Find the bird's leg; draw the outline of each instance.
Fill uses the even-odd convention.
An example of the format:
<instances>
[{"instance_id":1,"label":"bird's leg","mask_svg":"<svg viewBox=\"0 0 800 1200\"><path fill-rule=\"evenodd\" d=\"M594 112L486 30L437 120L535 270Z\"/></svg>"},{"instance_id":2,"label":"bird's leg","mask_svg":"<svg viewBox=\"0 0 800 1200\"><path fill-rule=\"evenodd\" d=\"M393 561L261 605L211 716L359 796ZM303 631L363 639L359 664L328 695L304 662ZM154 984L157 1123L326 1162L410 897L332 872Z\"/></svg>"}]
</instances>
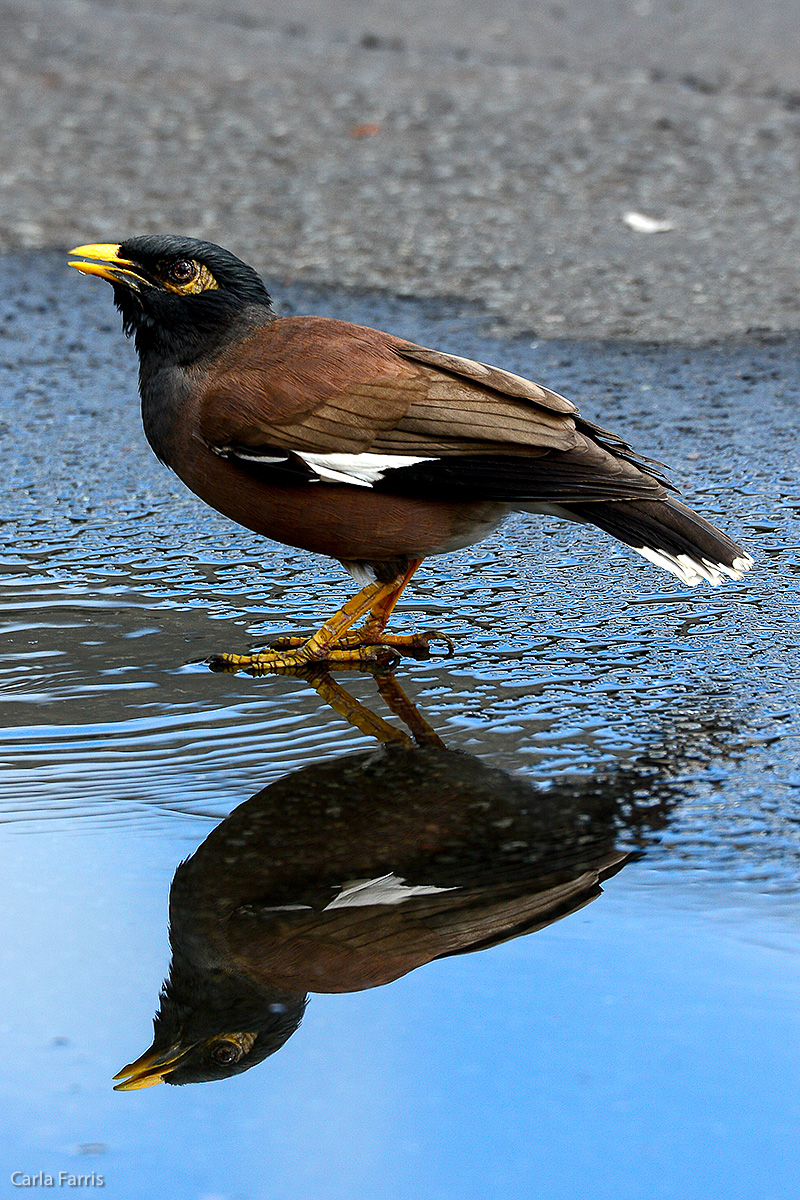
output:
<instances>
[{"instance_id":1,"label":"bird's leg","mask_svg":"<svg viewBox=\"0 0 800 1200\"><path fill-rule=\"evenodd\" d=\"M407 569L393 581L396 586L384 597L374 602L364 623L350 634L351 637L360 639L362 644L386 644L384 637L391 638L397 635L385 635L384 631L400 596L421 563L423 559L414 559L409 562Z\"/></svg>"},{"instance_id":2,"label":"bird's leg","mask_svg":"<svg viewBox=\"0 0 800 1200\"><path fill-rule=\"evenodd\" d=\"M357 729L383 743L395 743L410 747L414 744L425 748L446 749L444 743L416 706L404 692L391 669L373 668L370 672L373 676L377 690L391 712L403 722L411 733L413 740L367 708L333 679L324 666L313 665L296 670L297 677L305 679L325 702Z\"/></svg>"},{"instance_id":3,"label":"bird's leg","mask_svg":"<svg viewBox=\"0 0 800 1200\"><path fill-rule=\"evenodd\" d=\"M348 721L354 727L383 744L392 743L404 745L410 748L413 744L407 734L397 729L368 709L337 683L324 667L312 667L298 673L313 687L322 700ZM381 685L378 681L378 687L382 694Z\"/></svg>"},{"instance_id":4,"label":"bird's leg","mask_svg":"<svg viewBox=\"0 0 800 1200\"><path fill-rule=\"evenodd\" d=\"M412 659L431 659L431 641L445 642L448 657L453 653L453 644L449 637L435 629L424 629L418 634L387 634L386 627L398 601L421 562L422 558L412 558L404 572L396 578L397 587L382 600L375 601L365 622L342 639L341 646L389 646Z\"/></svg>"},{"instance_id":5,"label":"bird's leg","mask_svg":"<svg viewBox=\"0 0 800 1200\"><path fill-rule=\"evenodd\" d=\"M374 640L366 644L355 640L344 640L351 626L405 586L407 571L387 582L376 581L367 585L329 618L317 632L297 646L298 639L283 639L279 649L273 648L252 655L222 654L213 656L208 663L216 671L233 671L242 670L255 675L286 672L310 663L320 662L387 666L397 660L397 651L388 645Z\"/></svg>"},{"instance_id":6,"label":"bird's leg","mask_svg":"<svg viewBox=\"0 0 800 1200\"><path fill-rule=\"evenodd\" d=\"M415 558L389 582L388 590L377 595L370 606L367 617L363 624L343 634L336 642L339 650L390 647L399 654L424 660L430 657L430 641L441 640L447 645L448 656L453 653L453 643L449 638L435 630L427 630L411 635L398 635L385 632L387 624L400 596L423 560ZM271 642L271 648L283 651L302 648L306 644L301 637L280 637ZM364 595L367 589L358 595Z\"/></svg>"},{"instance_id":7,"label":"bird's leg","mask_svg":"<svg viewBox=\"0 0 800 1200\"><path fill-rule=\"evenodd\" d=\"M377 689L389 709L400 718L410 731L416 745L427 748L446 749L445 744L415 705L405 693L391 672L375 674L375 681Z\"/></svg>"},{"instance_id":8,"label":"bird's leg","mask_svg":"<svg viewBox=\"0 0 800 1200\"><path fill-rule=\"evenodd\" d=\"M435 630L427 630L411 635L398 635L385 632L388 622L400 596L423 560L411 559L405 572L397 576L395 589L382 599L376 600L363 624L348 634L341 644L346 645L377 646L389 646L406 656L423 659L430 658L430 641L441 640L446 644L449 657L454 649L451 639Z\"/></svg>"}]
</instances>

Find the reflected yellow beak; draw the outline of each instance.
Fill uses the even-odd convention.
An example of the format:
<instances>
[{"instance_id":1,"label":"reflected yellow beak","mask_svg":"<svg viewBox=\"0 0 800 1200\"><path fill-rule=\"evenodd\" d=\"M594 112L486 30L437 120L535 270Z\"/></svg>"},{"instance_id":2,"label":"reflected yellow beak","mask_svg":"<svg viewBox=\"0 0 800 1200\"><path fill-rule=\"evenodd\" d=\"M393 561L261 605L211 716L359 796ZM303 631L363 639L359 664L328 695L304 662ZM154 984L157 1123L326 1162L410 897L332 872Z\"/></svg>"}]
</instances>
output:
<instances>
[{"instance_id":1,"label":"reflected yellow beak","mask_svg":"<svg viewBox=\"0 0 800 1200\"><path fill-rule=\"evenodd\" d=\"M178 1042L163 1052L147 1052L132 1063L124 1067L112 1078L123 1081L115 1086L114 1090L126 1091L137 1090L164 1082L164 1077L189 1050Z\"/></svg>"},{"instance_id":2,"label":"reflected yellow beak","mask_svg":"<svg viewBox=\"0 0 800 1200\"><path fill-rule=\"evenodd\" d=\"M140 285L148 282L138 266L131 261L120 256L120 244L87 244L73 249L68 253L97 261L88 262L70 261L69 265L85 274L99 277L115 284L124 284L136 291L140 291Z\"/></svg>"},{"instance_id":3,"label":"reflected yellow beak","mask_svg":"<svg viewBox=\"0 0 800 1200\"><path fill-rule=\"evenodd\" d=\"M164 1051L156 1052L149 1050L138 1059L125 1067L115 1075L113 1079L122 1081L115 1086L114 1090L127 1091L142 1089L163 1082L166 1075L183 1059L198 1048L213 1048L221 1043L228 1043L238 1048L239 1053L232 1061L236 1062L251 1050L258 1037L256 1032L237 1031L213 1035L204 1041L188 1044L176 1042Z\"/></svg>"}]
</instances>

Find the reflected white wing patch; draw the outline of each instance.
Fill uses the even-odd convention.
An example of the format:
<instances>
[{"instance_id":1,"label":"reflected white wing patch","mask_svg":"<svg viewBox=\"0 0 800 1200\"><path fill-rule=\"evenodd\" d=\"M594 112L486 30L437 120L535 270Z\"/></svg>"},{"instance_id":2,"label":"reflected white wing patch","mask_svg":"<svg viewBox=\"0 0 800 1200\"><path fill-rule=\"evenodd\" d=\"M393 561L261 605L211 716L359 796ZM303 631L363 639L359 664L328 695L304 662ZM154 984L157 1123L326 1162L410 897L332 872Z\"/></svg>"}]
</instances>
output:
<instances>
[{"instance_id":1,"label":"reflected white wing patch","mask_svg":"<svg viewBox=\"0 0 800 1200\"><path fill-rule=\"evenodd\" d=\"M439 887L432 885L409 885L400 877L390 873L383 876L367 879L353 880L343 883L338 894L322 911L352 907L400 904L415 896L430 895L457 890L455 887ZM242 905L238 911L262 915L277 913L302 912L313 912L313 906L301 903L288 903L288 904L265 907L248 905Z\"/></svg>"},{"instance_id":2,"label":"reflected white wing patch","mask_svg":"<svg viewBox=\"0 0 800 1200\"><path fill-rule=\"evenodd\" d=\"M455 888L442 888L431 885L408 885L400 878L392 873L373 879L351 881L343 885L342 889L338 896L326 906L326 910L351 906L383 905L400 904L414 896L428 895L455 890Z\"/></svg>"}]
</instances>

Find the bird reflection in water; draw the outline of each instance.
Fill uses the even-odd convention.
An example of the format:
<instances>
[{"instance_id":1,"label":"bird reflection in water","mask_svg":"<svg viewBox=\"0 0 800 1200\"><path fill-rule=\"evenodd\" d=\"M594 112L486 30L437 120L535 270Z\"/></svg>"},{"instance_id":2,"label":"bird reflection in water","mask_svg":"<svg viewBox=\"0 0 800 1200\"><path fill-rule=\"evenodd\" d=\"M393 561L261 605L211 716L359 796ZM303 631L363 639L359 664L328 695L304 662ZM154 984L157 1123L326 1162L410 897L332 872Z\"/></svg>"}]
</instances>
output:
<instances>
[{"instance_id":1,"label":"bird reflection in water","mask_svg":"<svg viewBox=\"0 0 800 1200\"><path fill-rule=\"evenodd\" d=\"M446 748L391 675L376 676L381 694L412 731L414 741L362 706L327 674L316 672L310 681L335 708L383 743L381 747L304 767L274 782L235 809L178 868L171 887L169 911L172 960L155 1021L151 1049L117 1075L119 1090L220 1079L245 1071L279 1049L300 1025L309 993L347 993L386 984L435 959L481 950L542 928L580 909L601 894L601 882L622 868L631 854L615 846L621 831L663 828L670 803L659 777L640 767L539 788L524 779Z\"/></svg>"}]
</instances>

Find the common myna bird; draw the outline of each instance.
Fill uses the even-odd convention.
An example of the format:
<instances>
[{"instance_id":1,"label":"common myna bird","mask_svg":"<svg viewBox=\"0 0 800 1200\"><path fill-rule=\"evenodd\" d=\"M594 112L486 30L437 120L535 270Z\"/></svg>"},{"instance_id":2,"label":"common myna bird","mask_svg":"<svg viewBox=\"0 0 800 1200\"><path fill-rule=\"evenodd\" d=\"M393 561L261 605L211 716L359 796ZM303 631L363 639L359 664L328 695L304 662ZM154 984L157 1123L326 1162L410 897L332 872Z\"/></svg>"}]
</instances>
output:
<instances>
[{"instance_id":1,"label":"common myna bird","mask_svg":"<svg viewBox=\"0 0 800 1200\"><path fill-rule=\"evenodd\" d=\"M126 333L135 335L145 433L154 451L201 499L242 525L278 541L339 559L363 588L310 638L284 638L263 654L218 656L216 666L259 673L287 670L316 659L334 663L383 661L388 651L427 657L430 634L403 636L386 633L386 625L400 594L424 558L465 547L486 537L513 510L544 512L598 526L688 584L741 577L753 561L734 541L674 498L655 464L633 452L624 440L579 417L576 406L547 388L501 369L423 347L387 333L325 317L277 317L263 282L253 269L217 245L183 237L160 235L78 247L76 269L111 281Z\"/></svg>"},{"instance_id":2,"label":"common myna bird","mask_svg":"<svg viewBox=\"0 0 800 1200\"><path fill-rule=\"evenodd\" d=\"M580 909L601 894L601 883L622 868L631 855L614 844L621 829L662 829L672 800L660 778L634 768L542 789L466 754L391 746L307 766L273 783L234 810L175 872L169 903L171 962L148 1051L117 1074L118 1090L132 1090L163 1082L178 1084L219 1079L248 1069L279 1049L300 1024L308 993L347 993L387 984L435 959L484 949L542 928Z\"/></svg>"}]
</instances>

